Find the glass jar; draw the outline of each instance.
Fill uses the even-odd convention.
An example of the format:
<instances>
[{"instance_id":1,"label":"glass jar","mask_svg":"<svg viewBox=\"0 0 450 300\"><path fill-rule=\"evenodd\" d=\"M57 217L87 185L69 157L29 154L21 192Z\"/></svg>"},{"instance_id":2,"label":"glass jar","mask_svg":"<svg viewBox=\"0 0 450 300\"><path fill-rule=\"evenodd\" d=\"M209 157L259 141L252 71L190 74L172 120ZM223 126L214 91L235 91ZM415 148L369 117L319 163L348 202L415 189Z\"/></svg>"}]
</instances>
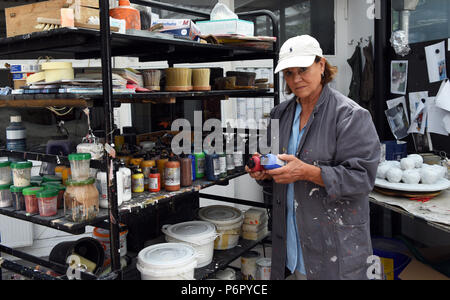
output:
<instances>
[{"instance_id":1,"label":"glass jar","mask_svg":"<svg viewBox=\"0 0 450 300\"><path fill-rule=\"evenodd\" d=\"M65 217L69 220L75 222L89 221L94 219L97 215L99 211L99 193L95 185L95 178L88 178L87 180L79 181L72 179L68 179L66 182L66 190L64 194L64 209Z\"/></svg>"},{"instance_id":2,"label":"glass jar","mask_svg":"<svg viewBox=\"0 0 450 300\"><path fill-rule=\"evenodd\" d=\"M27 187L29 188L24 188L22 192L25 199L25 206L26 212L31 214L35 214L39 213L39 208L37 199L36 194L38 192L44 190L44 187Z\"/></svg>"},{"instance_id":3,"label":"glass jar","mask_svg":"<svg viewBox=\"0 0 450 300\"><path fill-rule=\"evenodd\" d=\"M30 186L31 174L32 162L27 161L24 161L20 162L15 162L11 163L11 167L13 176L13 185L19 187L25 187Z\"/></svg>"},{"instance_id":4,"label":"glass jar","mask_svg":"<svg viewBox=\"0 0 450 300\"><path fill-rule=\"evenodd\" d=\"M4 185L9 184L12 182L11 173L11 167L10 169L11 162L9 161L3 161L1 162L0 163L0 185Z\"/></svg>"},{"instance_id":5,"label":"glass jar","mask_svg":"<svg viewBox=\"0 0 450 300\"><path fill-rule=\"evenodd\" d=\"M58 191L57 189L49 188L50 189L45 189L36 193L37 200L38 202L39 214L44 217L56 215L57 213L57 203Z\"/></svg>"},{"instance_id":6,"label":"glass jar","mask_svg":"<svg viewBox=\"0 0 450 300\"><path fill-rule=\"evenodd\" d=\"M68 156L68 157L71 167L72 179L76 181L83 181L88 179L89 178L91 154L87 153L73 153Z\"/></svg>"},{"instance_id":7,"label":"glass jar","mask_svg":"<svg viewBox=\"0 0 450 300\"><path fill-rule=\"evenodd\" d=\"M0 185L0 207L8 207L12 205L12 195L10 189L10 184L6 184L4 185Z\"/></svg>"},{"instance_id":8,"label":"glass jar","mask_svg":"<svg viewBox=\"0 0 450 300\"><path fill-rule=\"evenodd\" d=\"M15 210L24 210L26 209L25 204L25 199L23 195L23 189L28 188L26 187L22 187L10 186L10 190L12 195L12 204Z\"/></svg>"}]
</instances>

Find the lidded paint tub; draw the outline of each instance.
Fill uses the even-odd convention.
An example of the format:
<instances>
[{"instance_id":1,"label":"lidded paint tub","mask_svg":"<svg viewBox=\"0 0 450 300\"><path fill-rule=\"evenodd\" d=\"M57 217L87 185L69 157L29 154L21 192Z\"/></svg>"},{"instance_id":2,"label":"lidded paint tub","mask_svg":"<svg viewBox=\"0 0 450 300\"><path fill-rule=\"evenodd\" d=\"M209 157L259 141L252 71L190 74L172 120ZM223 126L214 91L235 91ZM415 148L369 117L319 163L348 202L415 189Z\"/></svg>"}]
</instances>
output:
<instances>
[{"instance_id":1,"label":"lidded paint tub","mask_svg":"<svg viewBox=\"0 0 450 300\"><path fill-rule=\"evenodd\" d=\"M64 207L64 195L66 188L66 186L58 182L47 182L42 184L46 189L54 189L58 190L57 204L57 208L59 209L63 209Z\"/></svg>"},{"instance_id":2,"label":"lidded paint tub","mask_svg":"<svg viewBox=\"0 0 450 300\"><path fill-rule=\"evenodd\" d=\"M258 252L254 251L249 251L242 255L241 258L241 270L243 278L243 280L256 280L256 274L257 268L256 261L259 259L260 255Z\"/></svg>"},{"instance_id":3,"label":"lidded paint tub","mask_svg":"<svg viewBox=\"0 0 450 300\"><path fill-rule=\"evenodd\" d=\"M197 266L197 252L193 247L183 243L162 243L147 247L139 252L136 266L141 274L141 280L194 280L194 270Z\"/></svg>"},{"instance_id":4,"label":"lidded paint tub","mask_svg":"<svg viewBox=\"0 0 450 300\"><path fill-rule=\"evenodd\" d=\"M10 169L11 162L9 161L4 161L0 162L0 185L4 185L12 183L11 171L11 167Z\"/></svg>"},{"instance_id":5,"label":"lidded paint tub","mask_svg":"<svg viewBox=\"0 0 450 300\"><path fill-rule=\"evenodd\" d=\"M32 162L28 161L23 161L19 162L15 162L11 163L11 167L13 176L13 185L19 187L25 187L30 186L31 174Z\"/></svg>"},{"instance_id":6,"label":"lidded paint tub","mask_svg":"<svg viewBox=\"0 0 450 300\"><path fill-rule=\"evenodd\" d=\"M195 248L197 252L197 267L199 268L208 265L213 260L214 242L217 236L216 229L213 223L202 221L191 221L176 224L174 225L162 225L162 231L165 235L167 242L172 242L176 243L178 242L185 243Z\"/></svg>"},{"instance_id":7,"label":"lidded paint tub","mask_svg":"<svg viewBox=\"0 0 450 300\"><path fill-rule=\"evenodd\" d=\"M25 199L25 204L26 212L32 214L37 213L35 214L39 213L39 209L38 202L36 195L37 192L44 190L44 187L31 187L23 189L22 193Z\"/></svg>"},{"instance_id":8,"label":"lidded paint tub","mask_svg":"<svg viewBox=\"0 0 450 300\"><path fill-rule=\"evenodd\" d=\"M10 189L10 184L5 184L7 185L0 185L0 207L8 207L12 205L12 195Z\"/></svg>"},{"instance_id":9,"label":"lidded paint tub","mask_svg":"<svg viewBox=\"0 0 450 300\"><path fill-rule=\"evenodd\" d=\"M103 267L104 266L108 266L111 262L111 256L110 237L109 230L100 228L99 227L95 227L92 234L93 238L94 238L99 241L103 248L105 253L105 259ZM126 256L127 252L127 239L128 230L124 230L119 233L120 252L120 257Z\"/></svg>"},{"instance_id":10,"label":"lidded paint tub","mask_svg":"<svg viewBox=\"0 0 450 300\"><path fill-rule=\"evenodd\" d=\"M68 160L70 161L72 177L73 180L79 181L86 180L89 178L90 173L90 164L91 154L87 153L73 153L68 156Z\"/></svg>"},{"instance_id":11,"label":"lidded paint tub","mask_svg":"<svg viewBox=\"0 0 450 300\"><path fill-rule=\"evenodd\" d=\"M230 249L236 246L239 240L240 235L241 231L241 227L243 222L244 216L243 212L236 208L228 206L217 205L213 205L199 209L199 217L201 220L213 223L216 227L217 232L219 235L216 239L214 243L214 249L219 250L223 250Z\"/></svg>"},{"instance_id":12,"label":"lidded paint tub","mask_svg":"<svg viewBox=\"0 0 450 300\"><path fill-rule=\"evenodd\" d=\"M52 216L57 214L57 205L58 191L59 190L50 188L51 189L45 189L42 191L37 192L36 195L38 202L39 212L40 216Z\"/></svg>"},{"instance_id":13,"label":"lidded paint tub","mask_svg":"<svg viewBox=\"0 0 450 300\"><path fill-rule=\"evenodd\" d=\"M256 280L270 280L271 272L271 260L272 259L263 257L256 260Z\"/></svg>"},{"instance_id":14,"label":"lidded paint tub","mask_svg":"<svg viewBox=\"0 0 450 300\"><path fill-rule=\"evenodd\" d=\"M25 199L23 195L23 189L25 189L25 187L20 187L10 186L10 190L12 195L12 204L15 210L25 210Z\"/></svg>"}]
</instances>

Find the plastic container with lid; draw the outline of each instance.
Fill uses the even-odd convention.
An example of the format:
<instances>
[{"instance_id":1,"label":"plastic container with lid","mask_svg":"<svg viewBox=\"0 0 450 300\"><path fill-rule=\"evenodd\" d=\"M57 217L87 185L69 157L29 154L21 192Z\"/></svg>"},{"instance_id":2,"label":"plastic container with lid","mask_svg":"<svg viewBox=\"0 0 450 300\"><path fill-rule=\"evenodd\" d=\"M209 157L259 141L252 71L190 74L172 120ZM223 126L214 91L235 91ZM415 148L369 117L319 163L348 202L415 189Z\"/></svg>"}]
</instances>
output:
<instances>
[{"instance_id":1,"label":"plastic container with lid","mask_svg":"<svg viewBox=\"0 0 450 300\"><path fill-rule=\"evenodd\" d=\"M16 151L26 151L26 129L22 123L21 116L11 116L9 125L6 129L6 146L7 150Z\"/></svg>"},{"instance_id":2,"label":"plastic container with lid","mask_svg":"<svg viewBox=\"0 0 450 300\"><path fill-rule=\"evenodd\" d=\"M129 201L132 197L132 185L131 170L125 166L125 164L124 160L121 160L121 163L117 173L117 179L118 181L120 177L122 181L122 185L118 184L118 190L121 186L123 202L124 201Z\"/></svg>"},{"instance_id":3,"label":"plastic container with lid","mask_svg":"<svg viewBox=\"0 0 450 300\"><path fill-rule=\"evenodd\" d=\"M220 178L225 178L227 175L227 166L226 157L225 153L218 153L219 157L220 167Z\"/></svg>"},{"instance_id":4,"label":"plastic container with lid","mask_svg":"<svg viewBox=\"0 0 450 300\"><path fill-rule=\"evenodd\" d=\"M25 199L25 204L26 212L31 214L35 214L39 213L39 208L36 193L44 190L44 187L31 187L27 188L23 188L22 192Z\"/></svg>"},{"instance_id":5,"label":"plastic container with lid","mask_svg":"<svg viewBox=\"0 0 450 300\"><path fill-rule=\"evenodd\" d=\"M194 280L194 270L197 266L197 252L193 247L183 243L162 243L147 247L139 252L136 266L141 274L141 280Z\"/></svg>"},{"instance_id":6,"label":"plastic container with lid","mask_svg":"<svg viewBox=\"0 0 450 300\"><path fill-rule=\"evenodd\" d=\"M242 153L243 152L235 152L233 155L234 160L235 172L241 172L245 171L244 161L244 157Z\"/></svg>"},{"instance_id":7,"label":"plastic container with lid","mask_svg":"<svg viewBox=\"0 0 450 300\"><path fill-rule=\"evenodd\" d=\"M188 157L191 159L192 163L192 181L195 181L196 179L196 163L195 156L193 154L189 154Z\"/></svg>"},{"instance_id":8,"label":"plastic container with lid","mask_svg":"<svg viewBox=\"0 0 450 300\"><path fill-rule=\"evenodd\" d=\"M99 211L99 193L95 185L95 178L88 178L87 180L77 181L73 179L66 180L66 190L64 196L64 209L65 217L69 220L75 222L89 221L94 219L97 215Z\"/></svg>"},{"instance_id":9,"label":"plastic container with lid","mask_svg":"<svg viewBox=\"0 0 450 300\"><path fill-rule=\"evenodd\" d=\"M92 237L99 241L103 248L105 253L105 258L104 265L102 266L107 266L109 265L111 261L110 242L110 237L109 230L100 228L99 227L95 227L92 234ZM120 252L120 256L122 257L126 255L127 253L127 239L128 230L124 230L119 233Z\"/></svg>"},{"instance_id":10,"label":"plastic container with lid","mask_svg":"<svg viewBox=\"0 0 450 300\"><path fill-rule=\"evenodd\" d=\"M66 188L66 186L58 182L47 182L42 184L46 189L55 189L58 191L57 204L57 208L59 209L63 209L64 207L64 195Z\"/></svg>"},{"instance_id":11,"label":"plastic container with lid","mask_svg":"<svg viewBox=\"0 0 450 300\"><path fill-rule=\"evenodd\" d=\"M52 182L58 183L62 183L62 178L58 177L60 176L52 175L44 175L42 178L43 183Z\"/></svg>"},{"instance_id":12,"label":"plastic container with lid","mask_svg":"<svg viewBox=\"0 0 450 300\"><path fill-rule=\"evenodd\" d=\"M4 185L0 185L0 207L7 207L11 206L13 201L12 196L10 189L10 184L6 184Z\"/></svg>"},{"instance_id":13,"label":"plastic container with lid","mask_svg":"<svg viewBox=\"0 0 450 300\"><path fill-rule=\"evenodd\" d=\"M25 204L25 199L23 193L23 189L27 188L29 187L20 187L10 186L10 190L12 195L12 204L15 210L24 210L26 209Z\"/></svg>"},{"instance_id":14,"label":"plastic container with lid","mask_svg":"<svg viewBox=\"0 0 450 300\"><path fill-rule=\"evenodd\" d=\"M39 176L31 176L30 182L31 184L31 186L41 186L41 185L43 182L43 177Z\"/></svg>"},{"instance_id":15,"label":"plastic container with lid","mask_svg":"<svg viewBox=\"0 0 450 300\"><path fill-rule=\"evenodd\" d=\"M71 168L64 168L62 171L62 180L63 184L66 184L66 182L71 176Z\"/></svg>"},{"instance_id":16,"label":"plastic container with lid","mask_svg":"<svg viewBox=\"0 0 450 300\"><path fill-rule=\"evenodd\" d=\"M141 30L141 23L140 14L139 10L136 9L132 7L129 0L119 0L119 6L114 8L111 8L109 12L110 16L115 19L125 20L126 22L126 30L132 29Z\"/></svg>"},{"instance_id":17,"label":"plastic container with lid","mask_svg":"<svg viewBox=\"0 0 450 300\"><path fill-rule=\"evenodd\" d=\"M203 152L199 152L201 153L194 153L195 161L195 165L196 179L200 179L204 177L205 175L205 153Z\"/></svg>"},{"instance_id":18,"label":"plastic container with lid","mask_svg":"<svg viewBox=\"0 0 450 300\"><path fill-rule=\"evenodd\" d=\"M215 181L219 179L220 175L220 162L219 157L218 155L214 153L215 154L207 154L205 157L205 172L207 180Z\"/></svg>"},{"instance_id":19,"label":"plastic container with lid","mask_svg":"<svg viewBox=\"0 0 450 300\"><path fill-rule=\"evenodd\" d=\"M180 167L181 179L180 183L182 187L191 186L192 184L192 162L190 158L186 156L183 156L180 160Z\"/></svg>"},{"instance_id":20,"label":"plastic container with lid","mask_svg":"<svg viewBox=\"0 0 450 300\"><path fill-rule=\"evenodd\" d=\"M38 201L39 212L40 216L52 216L57 214L57 200L59 191L55 188L51 188L51 184L48 189L44 189L43 191L36 192L36 196Z\"/></svg>"},{"instance_id":21,"label":"plastic container with lid","mask_svg":"<svg viewBox=\"0 0 450 300\"><path fill-rule=\"evenodd\" d=\"M158 171L160 174L161 182L161 186L164 187L165 181L164 175L165 173L165 165L168 161L168 158L163 156L156 161L156 163Z\"/></svg>"},{"instance_id":22,"label":"plastic container with lid","mask_svg":"<svg viewBox=\"0 0 450 300\"><path fill-rule=\"evenodd\" d=\"M11 172L11 167L10 169L11 162L9 161L1 161L0 164L0 185L3 185L12 183Z\"/></svg>"},{"instance_id":23,"label":"plastic container with lid","mask_svg":"<svg viewBox=\"0 0 450 300\"><path fill-rule=\"evenodd\" d=\"M87 153L73 153L68 156L68 157L71 167L72 179L76 181L81 181L86 180L89 178L91 154Z\"/></svg>"},{"instance_id":24,"label":"plastic container with lid","mask_svg":"<svg viewBox=\"0 0 450 300\"><path fill-rule=\"evenodd\" d=\"M213 223L216 227L217 232L219 236L214 243L214 249L219 250L224 250L234 248L238 243L241 231L241 227L243 223L244 215L242 211L236 208L228 206L216 205L204 207L199 210L199 217L201 220Z\"/></svg>"},{"instance_id":25,"label":"plastic container with lid","mask_svg":"<svg viewBox=\"0 0 450 300\"><path fill-rule=\"evenodd\" d=\"M256 273L257 269L256 262L260 257L260 254L256 251L249 251L247 252L241 256L241 271L243 276L243 280L256 280Z\"/></svg>"},{"instance_id":26,"label":"plastic container with lid","mask_svg":"<svg viewBox=\"0 0 450 300\"><path fill-rule=\"evenodd\" d=\"M133 175L131 176L132 180L132 192L135 193L140 193L144 192L144 175L140 169L137 169Z\"/></svg>"},{"instance_id":27,"label":"plastic container with lid","mask_svg":"<svg viewBox=\"0 0 450 300\"><path fill-rule=\"evenodd\" d=\"M217 235L215 226L212 223L203 221L192 221L175 224L175 225L162 225L162 231L165 235L166 241L178 243L178 242L185 243L196 249L197 253L197 267L199 268L208 265L213 260L214 245L214 241L218 235Z\"/></svg>"},{"instance_id":28,"label":"plastic container with lid","mask_svg":"<svg viewBox=\"0 0 450 300\"><path fill-rule=\"evenodd\" d=\"M23 161L19 162L15 162L11 163L11 167L13 176L13 185L16 186L21 187L25 187L30 186L31 182L31 174L32 162L26 161Z\"/></svg>"},{"instance_id":29,"label":"plastic container with lid","mask_svg":"<svg viewBox=\"0 0 450 300\"><path fill-rule=\"evenodd\" d=\"M63 171L66 167L67 166L59 165L57 166L55 166L55 176L59 177L62 182L63 175Z\"/></svg>"},{"instance_id":30,"label":"plastic container with lid","mask_svg":"<svg viewBox=\"0 0 450 300\"><path fill-rule=\"evenodd\" d=\"M151 157L148 156L141 162L140 167L144 175L144 189L147 190L149 189L149 178L150 170L151 168L156 166L156 164L155 160L149 158Z\"/></svg>"},{"instance_id":31,"label":"plastic container with lid","mask_svg":"<svg viewBox=\"0 0 450 300\"><path fill-rule=\"evenodd\" d=\"M271 272L271 260L272 259L263 257L256 260L256 280L270 280Z\"/></svg>"},{"instance_id":32,"label":"plastic container with lid","mask_svg":"<svg viewBox=\"0 0 450 300\"><path fill-rule=\"evenodd\" d=\"M165 165L165 170L164 174L165 180L164 184L166 192L167 191L176 191L180 190L180 174L181 176L180 167L180 163L177 159L176 157L170 157L168 162Z\"/></svg>"},{"instance_id":33,"label":"plastic container with lid","mask_svg":"<svg viewBox=\"0 0 450 300\"><path fill-rule=\"evenodd\" d=\"M160 175L157 169L155 168L151 168L149 176L149 191L152 192L159 192L161 188L161 180Z\"/></svg>"}]
</instances>

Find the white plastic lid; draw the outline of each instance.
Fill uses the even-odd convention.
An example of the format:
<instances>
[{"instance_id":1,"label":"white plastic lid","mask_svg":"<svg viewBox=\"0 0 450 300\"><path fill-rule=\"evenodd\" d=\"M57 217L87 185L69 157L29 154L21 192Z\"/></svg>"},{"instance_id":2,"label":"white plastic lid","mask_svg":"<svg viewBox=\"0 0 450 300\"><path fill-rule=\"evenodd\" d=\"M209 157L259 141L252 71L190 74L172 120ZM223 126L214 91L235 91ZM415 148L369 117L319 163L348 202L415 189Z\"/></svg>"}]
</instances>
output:
<instances>
[{"instance_id":1,"label":"white plastic lid","mask_svg":"<svg viewBox=\"0 0 450 300\"><path fill-rule=\"evenodd\" d=\"M211 222L218 225L226 225L235 223L241 221L244 217L243 212L233 207L227 206L216 205L209 206L199 209L199 219L206 221Z\"/></svg>"},{"instance_id":2,"label":"white plastic lid","mask_svg":"<svg viewBox=\"0 0 450 300\"><path fill-rule=\"evenodd\" d=\"M21 122L21 116L10 116L10 122Z\"/></svg>"},{"instance_id":3,"label":"white plastic lid","mask_svg":"<svg viewBox=\"0 0 450 300\"><path fill-rule=\"evenodd\" d=\"M261 258L257 260L256 259L256 263L258 266L265 267L270 267L271 265L271 260L272 259L268 258L262 257L264 258Z\"/></svg>"},{"instance_id":4,"label":"white plastic lid","mask_svg":"<svg viewBox=\"0 0 450 300\"><path fill-rule=\"evenodd\" d=\"M163 232L167 235L173 238L183 241L195 243L200 243L203 241L209 242L208 241L216 237L216 230L215 225L209 222L203 221L191 221L189 222L185 222L172 225L167 225L163 226Z\"/></svg>"},{"instance_id":5,"label":"white plastic lid","mask_svg":"<svg viewBox=\"0 0 450 300\"><path fill-rule=\"evenodd\" d=\"M147 247L140 251L138 255L138 264L142 267L151 269L152 268L159 268L157 269L166 268L181 267L191 263L196 260L197 255L196 251L193 247L186 244L180 243L162 243Z\"/></svg>"}]
</instances>

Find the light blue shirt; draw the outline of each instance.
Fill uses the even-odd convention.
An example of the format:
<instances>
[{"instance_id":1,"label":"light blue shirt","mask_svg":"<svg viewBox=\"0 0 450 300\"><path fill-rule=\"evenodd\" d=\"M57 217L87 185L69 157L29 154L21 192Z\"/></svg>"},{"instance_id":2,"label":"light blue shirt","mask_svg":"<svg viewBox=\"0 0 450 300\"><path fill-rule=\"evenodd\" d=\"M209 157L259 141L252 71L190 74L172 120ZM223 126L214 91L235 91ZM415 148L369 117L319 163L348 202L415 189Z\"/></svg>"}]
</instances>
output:
<instances>
[{"instance_id":1,"label":"light blue shirt","mask_svg":"<svg viewBox=\"0 0 450 300\"><path fill-rule=\"evenodd\" d=\"M294 183L288 185L287 192L287 253L286 266L293 274L297 269L301 274L306 274L303 258L302 249L300 244L300 240L297 228L294 189ZM302 109L301 105L297 103L293 125L288 146L288 154L295 155L297 151L300 141L304 133L304 127L300 133L300 116Z\"/></svg>"}]
</instances>

